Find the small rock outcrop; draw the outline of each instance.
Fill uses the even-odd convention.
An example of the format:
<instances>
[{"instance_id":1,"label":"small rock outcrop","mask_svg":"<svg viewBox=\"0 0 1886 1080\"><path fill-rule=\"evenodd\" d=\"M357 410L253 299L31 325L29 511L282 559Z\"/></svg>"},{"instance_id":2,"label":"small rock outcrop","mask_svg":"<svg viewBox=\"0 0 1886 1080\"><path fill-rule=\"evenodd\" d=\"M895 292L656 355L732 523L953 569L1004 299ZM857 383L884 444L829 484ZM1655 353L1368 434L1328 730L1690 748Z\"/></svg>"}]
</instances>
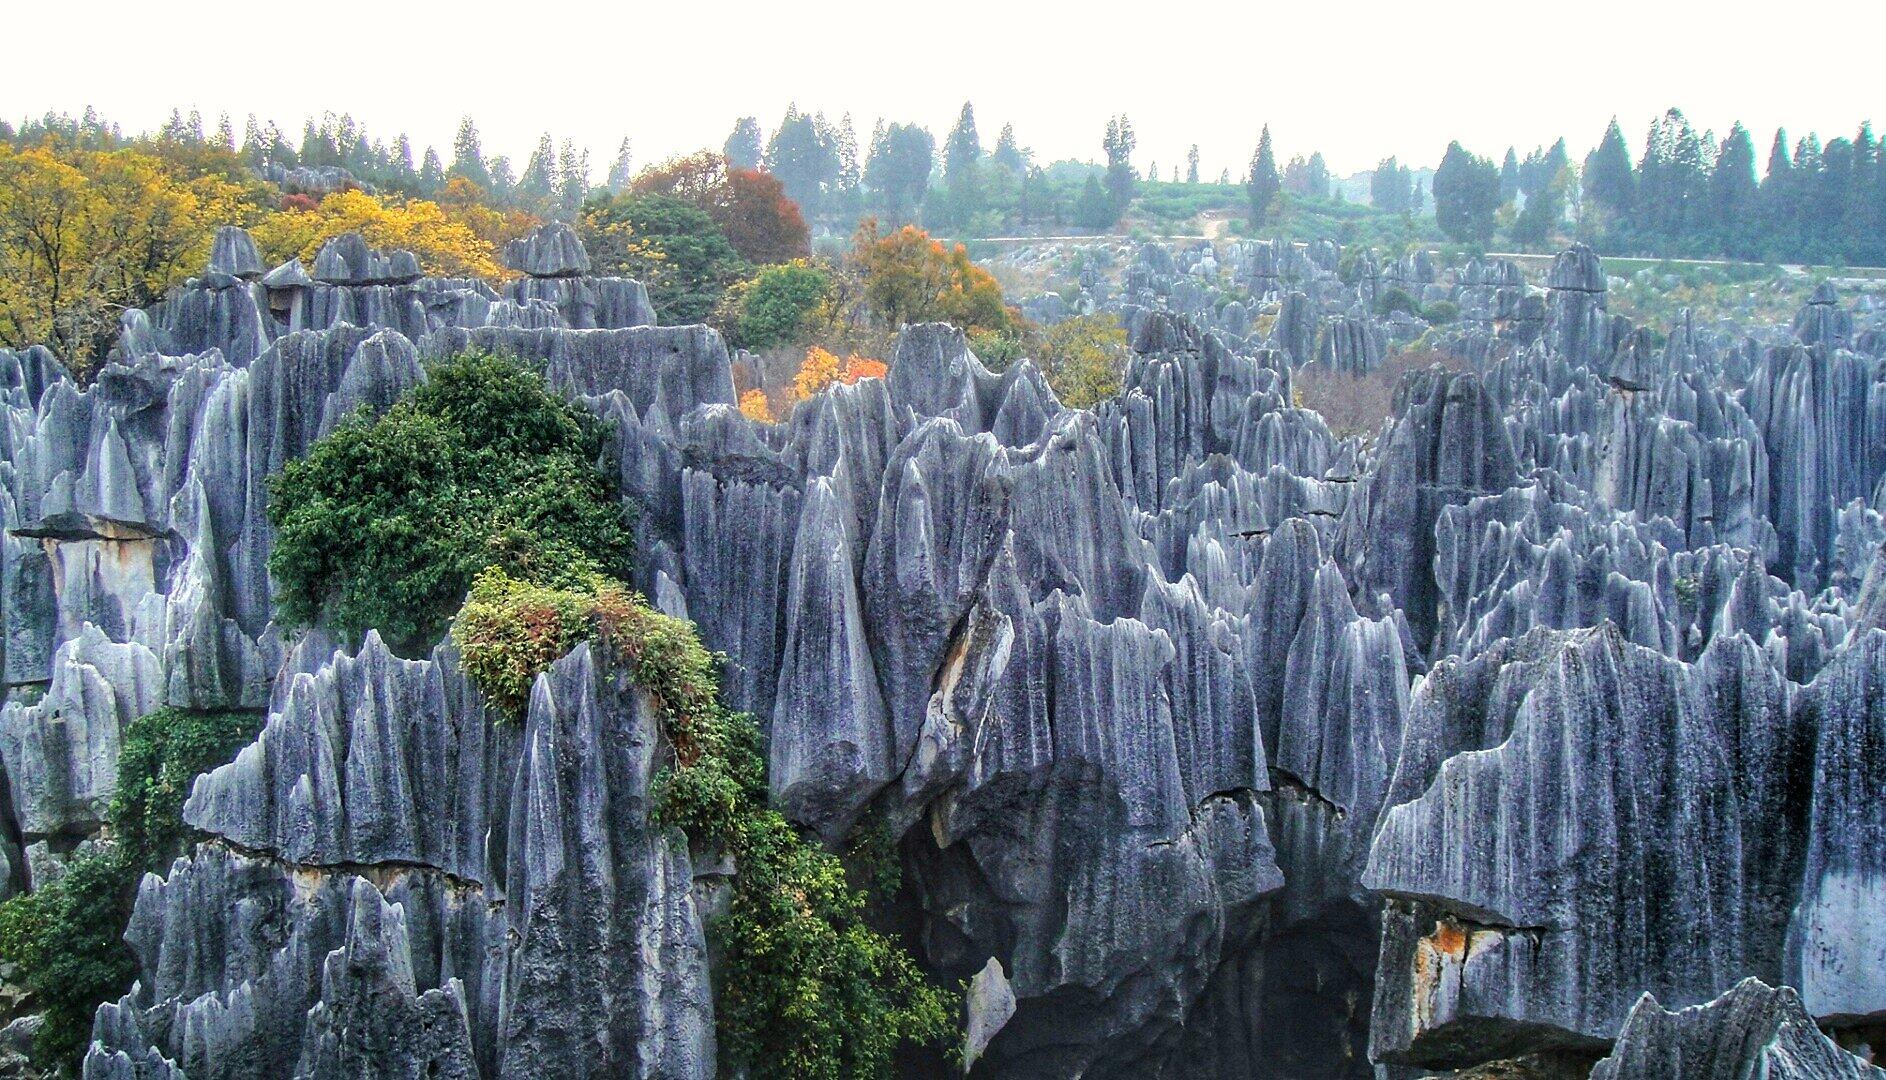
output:
<instances>
[{"instance_id":1,"label":"small rock outcrop","mask_svg":"<svg viewBox=\"0 0 1886 1080\"><path fill-rule=\"evenodd\" d=\"M1592 1080L1882 1080L1886 1073L1839 1048L1817 1028L1790 987L1772 988L1755 979L1746 979L1712 1002L1674 1012L1666 1011L1649 993L1634 1007L1610 1055L1593 1067Z\"/></svg>"},{"instance_id":2,"label":"small rock outcrop","mask_svg":"<svg viewBox=\"0 0 1886 1080\"><path fill-rule=\"evenodd\" d=\"M540 226L528 236L510 241L505 247L504 258L507 266L533 278L559 278L582 276L590 271L590 260L582 241L568 224L553 221Z\"/></svg>"}]
</instances>

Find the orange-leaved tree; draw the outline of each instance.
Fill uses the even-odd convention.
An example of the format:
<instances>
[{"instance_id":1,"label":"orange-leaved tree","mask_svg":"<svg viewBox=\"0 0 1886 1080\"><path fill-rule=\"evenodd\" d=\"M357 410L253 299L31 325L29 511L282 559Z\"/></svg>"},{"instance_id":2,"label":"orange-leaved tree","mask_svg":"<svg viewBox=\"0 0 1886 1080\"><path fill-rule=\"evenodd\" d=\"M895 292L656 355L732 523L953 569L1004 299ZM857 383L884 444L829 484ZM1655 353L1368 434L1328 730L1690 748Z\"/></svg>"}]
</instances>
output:
<instances>
[{"instance_id":1,"label":"orange-leaved tree","mask_svg":"<svg viewBox=\"0 0 1886 1080\"><path fill-rule=\"evenodd\" d=\"M863 378L884 378L889 369L883 361L856 355L841 360L837 355L821 347L813 346L808 351L794 380L793 393L794 401L808 399L834 383L854 384Z\"/></svg>"},{"instance_id":2,"label":"orange-leaved tree","mask_svg":"<svg viewBox=\"0 0 1886 1080\"><path fill-rule=\"evenodd\" d=\"M862 298L872 318L887 329L918 322L948 322L967 330L1009 331L1018 323L1018 314L1006 305L1000 286L991 274L974 264L962 244L947 247L912 225L884 234L874 219L867 219L855 234L848 262L862 281Z\"/></svg>"},{"instance_id":3,"label":"orange-leaved tree","mask_svg":"<svg viewBox=\"0 0 1886 1080\"><path fill-rule=\"evenodd\" d=\"M748 418L757 422L768 423L775 422L766 393L757 388L747 390L739 397L739 411Z\"/></svg>"},{"instance_id":4,"label":"orange-leaved tree","mask_svg":"<svg viewBox=\"0 0 1886 1080\"><path fill-rule=\"evenodd\" d=\"M756 171L729 167L721 154L705 151L676 158L642 171L629 186L634 195L667 195L689 203L707 212L743 259L758 266L782 263L809 256L809 231L797 204L786 195L783 185L772 175Z\"/></svg>"}]
</instances>

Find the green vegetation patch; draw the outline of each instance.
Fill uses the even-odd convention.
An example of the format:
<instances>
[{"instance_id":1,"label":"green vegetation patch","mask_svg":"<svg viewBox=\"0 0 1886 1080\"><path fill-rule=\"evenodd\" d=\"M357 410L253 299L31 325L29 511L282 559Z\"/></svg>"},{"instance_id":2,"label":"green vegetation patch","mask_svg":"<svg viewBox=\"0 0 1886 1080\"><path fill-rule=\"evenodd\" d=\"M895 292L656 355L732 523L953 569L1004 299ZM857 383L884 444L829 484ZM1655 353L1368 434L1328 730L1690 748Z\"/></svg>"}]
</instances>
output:
<instances>
[{"instance_id":1,"label":"green vegetation patch","mask_svg":"<svg viewBox=\"0 0 1886 1080\"><path fill-rule=\"evenodd\" d=\"M668 194L625 194L586 203L578 225L597 273L632 277L643 283L663 324L705 323L727 288L742 276L747 266L725 234L705 210Z\"/></svg>"},{"instance_id":2,"label":"green vegetation patch","mask_svg":"<svg viewBox=\"0 0 1886 1080\"><path fill-rule=\"evenodd\" d=\"M105 834L70 856L61 875L35 890L0 903L0 957L17 967L17 980L31 993L46 1017L34 1040L33 1057L43 1066L75 1072L88 1041L97 1004L122 996L136 976L135 960L122 938L144 873L161 872L199 836L185 825L180 814L194 777L230 759L259 732L263 718L257 713L188 711L165 708L135 721L124 730L117 791L107 810Z\"/></svg>"},{"instance_id":3,"label":"green vegetation patch","mask_svg":"<svg viewBox=\"0 0 1886 1080\"><path fill-rule=\"evenodd\" d=\"M409 655L423 651L440 637L478 572L494 564L525 580L552 585L581 585L593 573L626 574L632 552L632 535L612 476L597 465L605 450L604 430L589 413L556 397L537 370L517 358L471 352L432 363L426 381L380 417L353 417L315 445L305 458L288 464L273 483L269 513L278 533L269 563L282 619L297 624L325 623L351 635L376 627L392 647Z\"/></svg>"},{"instance_id":4,"label":"green vegetation patch","mask_svg":"<svg viewBox=\"0 0 1886 1080\"><path fill-rule=\"evenodd\" d=\"M814 327L818 314L828 305L834 287L830 273L802 260L764 268L754 277L731 288L724 299L717 322L725 327L732 346L762 350L792 344L804 339Z\"/></svg>"}]
</instances>

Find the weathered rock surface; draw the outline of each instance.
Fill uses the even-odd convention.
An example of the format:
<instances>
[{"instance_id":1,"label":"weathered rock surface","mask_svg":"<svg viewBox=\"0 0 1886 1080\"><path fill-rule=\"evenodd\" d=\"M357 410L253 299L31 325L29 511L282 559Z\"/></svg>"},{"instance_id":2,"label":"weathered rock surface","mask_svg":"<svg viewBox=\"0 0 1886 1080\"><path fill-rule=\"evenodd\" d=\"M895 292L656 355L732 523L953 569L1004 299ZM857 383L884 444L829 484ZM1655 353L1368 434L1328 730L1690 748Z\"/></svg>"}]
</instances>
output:
<instances>
[{"instance_id":1,"label":"weathered rock surface","mask_svg":"<svg viewBox=\"0 0 1886 1080\"><path fill-rule=\"evenodd\" d=\"M514 240L507 244L504 253L506 264L513 269L535 278L555 278L579 276L589 272L590 262L586 249L574 230L565 223L553 221L542 225L529 236Z\"/></svg>"},{"instance_id":2,"label":"weathered rock surface","mask_svg":"<svg viewBox=\"0 0 1886 1080\"><path fill-rule=\"evenodd\" d=\"M444 651L425 661L399 661L370 636L361 653L299 676L255 745L196 784L186 816L215 837L161 878L146 876L127 937L139 957L140 982L121 1002L100 1008L91 1058L105 1068L116 1053L135 1058L153 1046L190 1076L712 1076L714 1056L707 953L689 853L681 834L648 823L648 786L667 750L649 703L610 660L582 645L538 680L522 729L495 727ZM234 819L241 835L219 831Z\"/></svg>"},{"instance_id":3,"label":"weathered rock surface","mask_svg":"<svg viewBox=\"0 0 1886 1080\"><path fill-rule=\"evenodd\" d=\"M1709 1003L1673 1012L1664 1010L1649 993L1634 1007L1613 1051L1592 1070L1592 1080L1857 1080L1876 1080L1886 1074L1841 1049L1817 1029L1791 987L1773 988L1749 978Z\"/></svg>"},{"instance_id":4,"label":"weathered rock surface","mask_svg":"<svg viewBox=\"0 0 1886 1080\"><path fill-rule=\"evenodd\" d=\"M895 915L939 980L973 980L967 1044L977 1076L1372 1077L1375 1066L1459 1068L1508 1057L1594 1061L1625 1031L1617 1059L1667 1063L1671 1040L1638 999L1701 1007L1749 976L1798 987L1806 1012L1854 1043L1886 1016L1881 747L1886 409L1878 319L1818 293L1796 326L1733 329L1681 320L1664 345L1609 311L1601 263L1575 248L1534 284L1511 262L1350 259L1327 243L1121 248L1118 292L1089 267L1077 302L1036 307L1115 313L1133 342L1120 396L1084 413L1066 410L1032 362L990 373L948 326L904 332L887 378L829 388L775 426L742 417L727 349L706 327L657 327L641 284L593 276L575 234L550 225L506 251L522 277L503 286L422 276L416 260L348 238L266 273L240 232L219 234L206 272L150 312L127 313L114 361L82 388L43 349L0 353L0 608L9 699L0 712L2 891L26 886L97 827L124 724L155 705L269 707L258 741L195 786L185 817L213 839L143 886L131 931L140 984L99 1012L88 1076L711 1075L715 1064L704 912L715 874L646 820L647 783L666 752L646 705L602 656L580 648L538 682L524 723L493 723L446 647L417 660L272 624L267 481L350 413L383 409L425 378L423 360L475 344L539 361L555 387L610 422L613 464L637 509L637 587L726 656L724 699L764 722L776 805L833 846L867 822L896 834L907 887ZM1418 336L1465 368L1406 376L1379 439L1338 438L1293 392L1306 362L1358 379ZM1447 326L1372 312L1389 288L1461 313ZM1814 1045L1806 1028L1759 1041L1774 1070Z\"/></svg>"}]
</instances>

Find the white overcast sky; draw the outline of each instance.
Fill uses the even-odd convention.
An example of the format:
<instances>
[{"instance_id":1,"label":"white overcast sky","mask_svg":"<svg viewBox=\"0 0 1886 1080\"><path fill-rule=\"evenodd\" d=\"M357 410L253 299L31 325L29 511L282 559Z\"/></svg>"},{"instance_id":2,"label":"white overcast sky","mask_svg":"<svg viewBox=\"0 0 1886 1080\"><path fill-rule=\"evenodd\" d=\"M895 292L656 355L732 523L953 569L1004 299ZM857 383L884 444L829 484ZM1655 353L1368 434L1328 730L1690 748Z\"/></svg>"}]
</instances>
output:
<instances>
[{"instance_id":1,"label":"white overcast sky","mask_svg":"<svg viewBox=\"0 0 1886 1080\"><path fill-rule=\"evenodd\" d=\"M1383 155L1432 166L1451 138L1488 157L1565 136L1580 156L1616 113L1636 147L1650 118L1672 105L1721 134L1738 118L1753 130L1762 157L1775 128L1849 135L1867 118L1886 129L1886 0L1831 0L1794 7L1741 0L1399 0L1085 3L955 0L932 3L655 0L480 3L325 0L288 4L205 0L184 4L15 0L0 20L13 43L0 78L0 114L11 120L93 105L131 131L156 127L173 106L241 118L252 111L298 138L303 118L323 111L350 112L379 138L403 131L446 156L460 115L475 116L487 151L521 162L544 130L591 147L599 174L626 133L641 164L722 141L737 116L757 115L769 132L787 105L853 116L862 142L876 117L925 123L941 138L965 99L973 101L986 147L1006 120L1040 160L1096 157L1107 116L1127 112L1140 136L1135 164L1168 170L1197 142L1206 174L1243 169L1262 123L1270 124L1281 158L1318 149L1343 174L1371 167Z\"/></svg>"}]
</instances>

